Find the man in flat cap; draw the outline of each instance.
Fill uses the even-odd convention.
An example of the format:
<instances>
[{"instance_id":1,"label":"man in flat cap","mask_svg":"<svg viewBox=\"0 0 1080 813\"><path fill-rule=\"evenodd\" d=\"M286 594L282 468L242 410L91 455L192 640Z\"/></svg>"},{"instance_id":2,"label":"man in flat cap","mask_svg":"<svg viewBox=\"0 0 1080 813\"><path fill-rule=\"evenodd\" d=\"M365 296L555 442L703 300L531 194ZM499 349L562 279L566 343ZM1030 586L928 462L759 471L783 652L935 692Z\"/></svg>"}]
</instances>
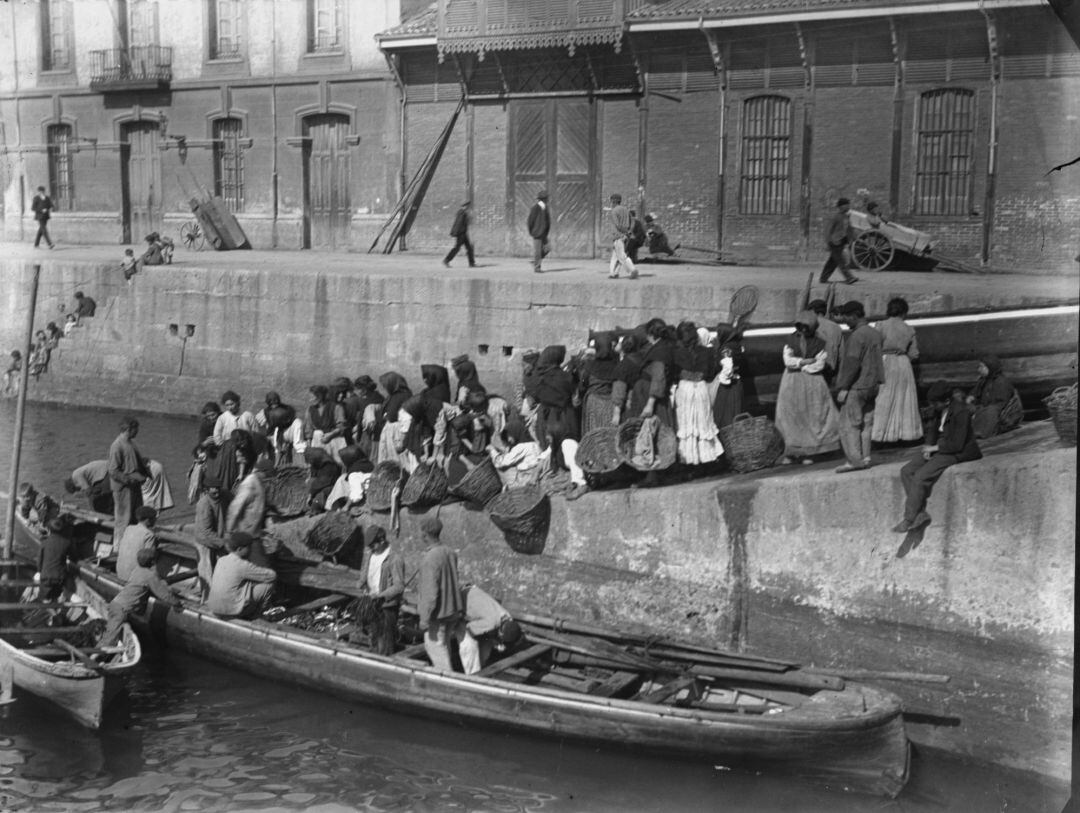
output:
<instances>
[{"instance_id":1,"label":"man in flat cap","mask_svg":"<svg viewBox=\"0 0 1080 813\"><path fill-rule=\"evenodd\" d=\"M419 593L417 602L420 628L424 634L424 647L434 667L447 672L452 671L449 643L462 617L465 607L459 583L457 555L441 542L442 523L437 517L427 517L421 523L421 531L426 545L419 571Z\"/></svg>"},{"instance_id":2,"label":"man in flat cap","mask_svg":"<svg viewBox=\"0 0 1080 813\"><path fill-rule=\"evenodd\" d=\"M850 202L848 198L842 197L837 200L836 210L825 227L825 239L829 256L824 265L819 278L820 283L827 283L834 270L839 269L844 277L846 284L853 284L859 280L850 272L848 255L845 251L851 241L851 228L849 220Z\"/></svg>"},{"instance_id":3,"label":"man in flat cap","mask_svg":"<svg viewBox=\"0 0 1080 813\"><path fill-rule=\"evenodd\" d=\"M844 344L835 385L837 390L837 401L840 405L840 440L847 462L836 469L838 474L867 468L871 465L871 436L875 403L880 385L884 380L882 335L867 322L863 305L857 301L849 301L836 308L840 321L852 330Z\"/></svg>"},{"instance_id":4,"label":"man in flat cap","mask_svg":"<svg viewBox=\"0 0 1080 813\"><path fill-rule=\"evenodd\" d=\"M527 228L533 243L533 268L536 273L541 273L541 260L550 252L550 245L548 241L551 223L550 211L548 207L548 194L546 190L541 190L537 195L537 199L530 210L527 220Z\"/></svg>"},{"instance_id":5,"label":"man in flat cap","mask_svg":"<svg viewBox=\"0 0 1080 813\"><path fill-rule=\"evenodd\" d=\"M227 554L215 564L206 606L209 611L223 618L256 618L270 605L277 573L271 568L262 566L250 561L253 546L259 544L258 539L251 534L241 531L233 531L226 541Z\"/></svg>"},{"instance_id":6,"label":"man in flat cap","mask_svg":"<svg viewBox=\"0 0 1080 813\"><path fill-rule=\"evenodd\" d=\"M377 654L389 656L395 653L399 610L404 598L405 582L405 564L401 554L391 547L384 528L377 525L367 525L363 530L365 544L368 552L367 559L360 570L366 574L366 585L370 596L378 601L382 616L377 628L378 633L373 643L374 650Z\"/></svg>"},{"instance_id":7,"label":"man in flat cap","mask_svg":"<svg viewBox=\"0 0 1080 813\"><path fill-rule=\"evenodd\" d=\"M932 521L925 508L933 486L946 469L958 463L979 460L982 456L973 430L971 410L965 405L963 391L945 382L937 382L930 387L927 398L934 414L925 427L925 446L901 469L901 480L906 495L904 517L892 530L898 533L904 533L924 527Z\"/></svg>"}]
</instances>

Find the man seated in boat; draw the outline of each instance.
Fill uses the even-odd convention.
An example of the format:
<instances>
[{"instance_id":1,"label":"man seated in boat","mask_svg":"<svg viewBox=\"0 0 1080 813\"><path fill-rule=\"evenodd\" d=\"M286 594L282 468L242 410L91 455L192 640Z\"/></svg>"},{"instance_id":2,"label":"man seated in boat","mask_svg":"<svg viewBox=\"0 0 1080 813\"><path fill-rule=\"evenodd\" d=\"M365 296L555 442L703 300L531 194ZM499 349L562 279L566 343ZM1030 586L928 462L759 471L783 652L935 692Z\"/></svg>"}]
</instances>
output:
<instances>
[{"instance_id":1,"label":"man seated in boat","mask_svg":"<svg viewBox=\"0 0 1080 813\"><path fill-rule=\"evenodd\" d=\"M234 530L227 539L226 544L229 553L217 561L214 569L206 605L207 610L220 617L249 619L257 617L270 606L277 574L271 567L258 565L251 561L252 549L259 541L249 533Z\"/></svg>"},{"instance_id":2,"label":"man seated in boat","mask_svg":"<svg viewBox=\"0 0 1080 813\"><path fill-rule=\"evenodd\" d=\"M157 552L155 548L145 548L138 551L136 558L137 565L125 585L109 603L107 607L107 624L98 642L99 647L111 646L119 638L122 625L130 616L145 612L148 597L152 595L158 600L174 608L179 608L183 606L179 596L171 589L156 571Z\"/></svg>"},{"instance_id":3,"label":"man seated in boat","mask_svg":"<svg viewBox=\"0 0 1080 813\"><path fill-rule=\"evenodd\" d=\"M135 524L127 526L117 548L116 574L125 581L129 579L137 566L137 555L140 550L148 548L156 548L157 542L157 536L154 527L157 517L157 512L149 506L139 506L135 512Z\"/></svg>"},{"instance_id":4,"label":"man seated in boat","mask_svg":"<svg viewBox=\"0 0 1080 813\"><path fill-rule=\"evenodd\" d=\"M362 570L366 575L366 586L370 597L377 602L382 615L375 626L377 631L372 642L374 651L378 654L388 656L394 653L396 643L399 611L403 600L405 587L405 564L401 554L390 546L385 529L377 525L369 525L364 528L364 537L368 553L368 559Z\"/></svg>"},{"instance_id":5,"label":"man seated in boat","mask_svg":"<svg viewBox=\"0 0 1080 813\"><path fill-rule=\"evenodd\" d=\"M465 606L465 618L456 631L462 668L466 674L474 674L480 671L489 659L493 650L502 651L514 645L521 638L521 630L508 611L491 596L476 585L466 585L463 591L463 599Z\"/></svg>"},{"instance_id":6,"label":"man seated in boat","mask_svg":"<svg viewBox=\"0 0 1080 813\"><path fill-rule=\"evenodd\" d=\"M66 515L59 515L47 520L48 535L41 541L38 556L38 563L39 600L45 602L57 601L62 595L67 574L67 564L69 559L74 557L73 543L68 535L69 526Z\"/></svg>"}]
</instances>

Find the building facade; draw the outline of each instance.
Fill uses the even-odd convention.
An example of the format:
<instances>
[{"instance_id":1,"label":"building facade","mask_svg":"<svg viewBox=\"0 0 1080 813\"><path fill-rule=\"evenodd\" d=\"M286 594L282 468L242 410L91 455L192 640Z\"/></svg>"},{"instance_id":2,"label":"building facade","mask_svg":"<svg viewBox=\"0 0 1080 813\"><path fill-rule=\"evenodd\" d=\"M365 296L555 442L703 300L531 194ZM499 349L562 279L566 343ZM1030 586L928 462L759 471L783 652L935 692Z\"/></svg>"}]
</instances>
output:
<instances>
[{"instance_id":1,"label":"building facade","mask_svg":"<svg viewBox=\"0 0 1080 813\"><path fill-rule=\"evenodd\" d=\"M460 200L472 199L477 214L473 237L482 253L527 255L526 213L538 190L548 189L555 218L553 245L556 256L602 256L608 251L604 203L616 191L643 213L652 212L676 241L738 261L785 262L823 254L822 226L840 196L879 202L890 219L931 233L940 255L1015 271L1074 270L1080 244L1080 184L1074 171L1047 172L1080 154L1080 52L1050 8L1037 0L1002 0L894 3L815 0L797 5L757 0L440 0L378 37L391 61L404 103L403 180L415 174L463 95L466 113L454 130L408 239L410 248L441 247Z\"/></svg>"},{"instance_id":2,"label":"building facade","mask_svg":"<svg viewBox=\"0 0 1080 813\"><path fill-rule=\"evenodd\" d=\"M193 220L191 200L207 193L221 197L257 248L348 248L384 219L378 214L393 205L398 193L399 103L390 72L373 35L402 21L400 0L43 0L5 3L0 10L0 174L3 239L23 239L34 232L28 206L37 186L46 186L56 205L53 230L60 242L139 243L153 229L179 237L181 227Z\"/></svg>"}]
</instances>

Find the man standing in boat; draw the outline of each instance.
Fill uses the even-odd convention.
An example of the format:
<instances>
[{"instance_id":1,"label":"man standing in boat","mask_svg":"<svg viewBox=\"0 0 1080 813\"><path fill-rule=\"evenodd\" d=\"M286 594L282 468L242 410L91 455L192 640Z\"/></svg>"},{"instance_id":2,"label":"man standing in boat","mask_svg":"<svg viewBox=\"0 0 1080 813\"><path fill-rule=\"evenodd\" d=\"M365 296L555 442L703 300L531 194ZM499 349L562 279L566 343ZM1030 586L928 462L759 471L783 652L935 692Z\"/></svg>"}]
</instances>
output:
<instances>
[{"instance_id":1,"label":"man standing in boat","mask_svg":"<svg viewBox=\"0 0 1080 813\"><path fill-rule=\"evenodd\" d=\"M452 671L449 643L464 610L464 603L460 589L456 554L440 541L442 523L438 518L430 517L422 520L421 527L426 548L420 565L418 605L419 625L424 634L424 644L425 650L434 667L447 672Z\"/></svg>"},{"instance_id":2,"label":"man standing in boat","mask_svg":"<svg viewBox=\"0 0 1080 813\"><path fill-rule=\"evenodd\" d=\"M126 528L116 548L117 559L116 564L116 573L120 578L125 580L129 579L136 568L138 552L145 549L156 549L157 537L154 527L157 517L157 512L148 506L140 506L135 512L136 522Z\"/></svg>"},{"instance_id":3,"label":"man standing in boat","mask_svg":"<svg viewBox=\"0 0 1080 813\"><path fill-rule=\"evenodd\" d=\"M521 630L508 611L491 596L476 585L469 585L464 589L465 617L457 632L462 667L466 674L474 674L480 671L487 662L493 649L497 648L501 650L516 643L521 638Z\"/></svg>"},{"instance_id":4,"label":"man standing in boat","mask_svg":"<svg viewBox=\"0 0 1080 813\"><path fill-rule=\"evenodd\" d=\"M142 505L142 484L147 480L148 470L146 462L134 444L139 428L139 421L133 417L127 417L120 422L120 433L110 446L108 457L108 467L114 507L114 540L118 543L128 525L133 521L135 510Z\"/></svg>"},{"instance_id":5,"label":"man standing in boat","mask_svg":"<svg viewBox=\"0 0 1080 813\"><path fill-rule=\"evenodd\" d=\"M405 563L400 553L391 548L384 528L375 524L364 527L364 537L369 553L362 572L366 573L366 584L371 598L377 601L381 614L377 635L373 643L374 650L377 654L389 656L395 652L399 610L403 600L405 587Z\"/></svg>"},{"instance_id":6,"label":"man standing in boat","mask_svg":"<svg viewBox=\"0 0 1080 813\"><path fill-rule=\"evenodd\" d=\"M138 551L136 567L125 585L107 605L107 625L98 642L99 647L111 646L120 635L122 624L132 615L140 614L145 611L149 595L176 609L183 606L178 595L172 591L156 571L157 548L145 548Z\"/></svg>"}]
</instances>

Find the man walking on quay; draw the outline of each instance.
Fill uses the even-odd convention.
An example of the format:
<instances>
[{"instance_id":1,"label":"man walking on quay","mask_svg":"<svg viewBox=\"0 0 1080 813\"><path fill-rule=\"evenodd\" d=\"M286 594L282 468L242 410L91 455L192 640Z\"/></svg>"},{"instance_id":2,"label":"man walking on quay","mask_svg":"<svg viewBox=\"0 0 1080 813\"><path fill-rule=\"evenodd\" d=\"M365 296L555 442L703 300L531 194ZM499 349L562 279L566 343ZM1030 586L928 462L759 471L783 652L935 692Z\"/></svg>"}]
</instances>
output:
<instances>
[{"instance_id":1,"label":"man walking on quay","mask_svg":"<svg viewBox=\"0 0 1080 813\"><path fill-rule=\"evenodd\" d=\"M551 222L548 204L548 194L546 190L541 190L537 195L537 199L530 210L527 221L527 229L533 241L533 267L535 273L541 273L541 261L550 251L550 245L548 240Z\"/></svg>"},{"instance_id":2,"label":"man walking on quay","mask_svg":"<svg viewBox=\"0 0 1080 813\"><path fill-rule=\"evenodd\" d=\"M119 543L128 525L133 521L136 509L142 505L142 494L141 487L147 478L148 470L146 462L133 442L138 432L139 426L137 419L128 416L120 424L120 433L110 446L108 457L108 467L114 507L114 540Z\"/></svg>"},{"instance_id":3,"label":"man walking on quay","mask_svg":"<svg viewBox=\"0 0 1080 813\"><path fill-rule=\"evenodd\" d=\"M859 281L851 272L849 268L849 262L845 249L850 243L850 227L849 218L850 202L848 198L842 197L837 200L836 206L837 210L828 222L825 232L825 238L829 255L819 277L819 282L824 284L828 281L833 271L839 268L847 284L853 284Z\"/></svg>"},{"instance_id":4,"label":"man walking on quay","mask_svg":"<svg viewBox=\"0 0 1080 813\"><path fill-rule=\"evenodd\" d=\"M450 231L450 235L455 238L455 244L443 260L443 265L449 268L451 262L457 254L460 248L465 247L470 267L476 267L473 245L469 238L468 230L472 218L471 211L471 200L466 200L458 210Z\"/></svg>"},{"instance_id":5,"label":"man walking on quay","mask_svg":"<svg viewBox=\"0 0 1080 813\"><path fill-rule=\"evenodd\" d=\"M43 236L50 250L54 245L48 233L47 225L54 207L53 201L46 193L45 187L39 186L31 204L31 209L38 224L38 229L34 243L34 248L38 247Z\"/></svg>"},{"instance_id":6,"label":"man walking on quay","mask_svg":"<svg viewBox=\"0 0 1080 813\"><path fill-rule=\"evenodd\" d=\"M637 269L626 253L626 242L630 235L631 223L628 207L623 206L621 195L613 193L610 198L612 208L609 214L609 220L611 227L611 232L609 236L612 241L612 251L609 264L609 278L618 278L620 265L628 271L630 279L636 279L638 275Z\"/></svg>"},{"instance_id":7,"label":"man walking on quay","mask_svg":"<svg viewBox=\"0 0 1080 813\"><path fill-rule=\"evenodd\" d=\"M862 302L848 301L836 309L842 323L847 325L852 331L845 341L836 382L837 402L841 405L840 418L840 442L848 461L836 469L837 474L868 468L871 462L871 436L875 401L880 384L885 380L882 357L883 336L868 324Z\"/></svg>"},{"instance_id":8,"label":"man walking on quay","mask_svg":"<svg viewBox=\"0 0 1080 813\"><path fill-rule=\"evenodd\" d=\"M419 592L417 604L420 628L424 635L423 639L425 650L435 668L448 672L452 671L449 644L465 608L459 584L456 554L440 541L442 522L436 518L427 518L420 524L426 547L419 570Z\"/></svg>"}]
</instances>

